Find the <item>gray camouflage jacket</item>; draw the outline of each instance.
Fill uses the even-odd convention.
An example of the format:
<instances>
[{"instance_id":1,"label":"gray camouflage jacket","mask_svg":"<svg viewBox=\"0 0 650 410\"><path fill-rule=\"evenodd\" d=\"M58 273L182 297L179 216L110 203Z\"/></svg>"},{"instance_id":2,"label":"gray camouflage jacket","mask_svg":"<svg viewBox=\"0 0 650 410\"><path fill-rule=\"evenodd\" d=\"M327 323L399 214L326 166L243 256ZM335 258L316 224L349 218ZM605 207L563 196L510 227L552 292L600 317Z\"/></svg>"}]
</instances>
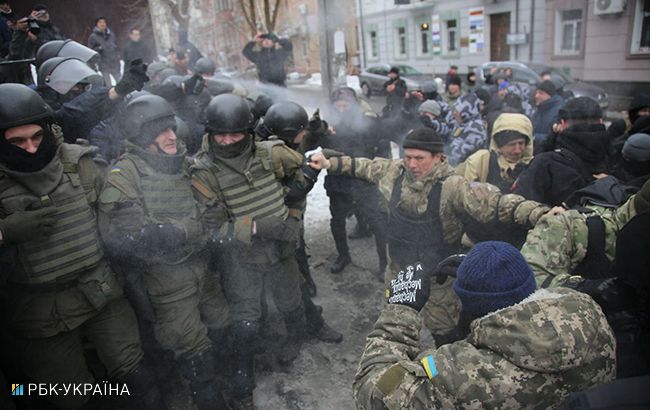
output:
<instances>
[{"instance_id":1,"label":"gray camouflage jacket","mask_svg":"<svg viewBox=\"0 0 650 410\"><path fill-rule=\"evenodd\" d=\"M615 379L615 339L602 311L589 296L566 288L539 290L518 304L489 314L472 322L470 332L466 339L428 351L420 351L419 344L420 321L415 310L402 305L387 305L367 339L366 346L354 381L353 392L359 409L408 409L499 408L506 409L535 408L551 408L559 404L569 393L587 389Z\"/></svg>"}]
</instances>

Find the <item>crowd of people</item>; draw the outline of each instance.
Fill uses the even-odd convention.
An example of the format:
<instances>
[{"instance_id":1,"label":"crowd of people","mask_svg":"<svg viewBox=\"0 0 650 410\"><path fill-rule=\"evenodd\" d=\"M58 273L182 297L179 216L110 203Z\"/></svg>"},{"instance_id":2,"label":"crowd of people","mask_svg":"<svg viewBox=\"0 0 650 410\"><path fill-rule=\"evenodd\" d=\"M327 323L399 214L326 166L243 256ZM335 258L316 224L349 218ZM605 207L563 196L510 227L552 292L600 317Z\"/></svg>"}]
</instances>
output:
<instances>
[{"instance_id":1,"label":"crowd of people","mask_svg":"<svg viewBox=\"0 0 650 410\"><path fill-rule=\"evenodd\" d=\"M613 408L624 400L641 405L649 403L643 384L650 378L649 331L650 262L647 249L650 220L650 95L635 95L626 119L605 125L603 109L591 98L566 96L549 78L534 87L514 81L509 70L489 72L485 87L463 81L452 66L441 93L434 81L410 91L394 67L386 84L387 105L379 114L350 87L336 87L323 114L265 92L265 85L286 87L284 65L291 52L290 42L273 34L258 34L242 51L257 66L260 83L256 86L214 76L216 66L180 33L178 50L159 62L141 46L139 29L129 31L130 43L120 54L105 18L97 18L87 46L65 38L49 21L49 9L37 4L28 20L0 17L10 23L9 59L33 59L38 75L34 85L23 61L0 86L0 336L9 346L0 355L4 377L36 383L98 383L104 378L127 385L131 394L129 406L141 409L168 409L160 381L170 372L180 374L188 383L191 400L198 409L254 409L255 369L260 356L271 356L280 367L290 367L307 339L339 344L344 336L325 322L322 308L312 302L317 290L309 265L303 220L310 193L323 169L337 257L330 267L331 274L343 274L352 261L346 223L353 214L358 221L353 237L374 235L377 258L376 279L385 286L387 303L368 338L353 384L354 399L360 409L570 407L608 397ZM283 319L286 336L278 349L270 350L263 336L268 322L268 296ZM51 395L40 399L60 408L94 408L94 395ZM421 326L432 335L436 348L420 351ZM91 369L88 351L95 351L101 370ZM398 143L400 156L393 158L391 142ZM14 406L2 395L0 408ZM29 31L35 19L41 32Z\"/></svg>"}]
</instances>

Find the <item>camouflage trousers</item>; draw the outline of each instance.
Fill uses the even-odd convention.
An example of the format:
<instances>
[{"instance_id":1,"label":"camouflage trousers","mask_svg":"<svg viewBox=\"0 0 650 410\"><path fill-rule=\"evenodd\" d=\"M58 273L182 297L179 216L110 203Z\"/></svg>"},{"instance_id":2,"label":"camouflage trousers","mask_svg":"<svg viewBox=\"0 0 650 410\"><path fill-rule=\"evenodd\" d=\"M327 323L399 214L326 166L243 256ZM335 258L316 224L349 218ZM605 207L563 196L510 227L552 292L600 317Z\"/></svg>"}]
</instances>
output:
<instances>
[{"instance_id":1,"label":"camouflage trousers","mask_svg":"<svg viewBox=\"0 0 650 410\"><path fill-rule=\"evenodd\" d=\"M222 333L229 323L228 305L222 291L218 275L212 272L208 272L207 257L196 255L184 262L176 265L159 264L149 267L144 275L144 282L155 316L153 326L156 339L163 348L173 352L175 358L187 358L210 349L213 343L209 335Z\"/></svg>"}]
</instances>

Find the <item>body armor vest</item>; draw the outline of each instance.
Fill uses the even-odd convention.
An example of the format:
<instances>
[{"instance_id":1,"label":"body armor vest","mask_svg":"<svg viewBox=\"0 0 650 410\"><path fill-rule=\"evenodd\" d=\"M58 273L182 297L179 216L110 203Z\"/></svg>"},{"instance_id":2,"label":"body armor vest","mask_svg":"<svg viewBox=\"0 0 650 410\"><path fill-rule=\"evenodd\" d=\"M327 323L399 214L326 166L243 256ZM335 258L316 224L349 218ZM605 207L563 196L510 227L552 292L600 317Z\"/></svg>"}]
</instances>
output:
<instances>
[{"instance_id":1,"label":"body armor vest","mask_svg":"<svg viewBox=\"0 0 650 410\"><path fill-rule=\"evenodd\" d=\"M9 282L31 285L44 284L54 282L65 282L75 279L80 273L96 267L104 255L99 238L95 214L77 171L78 156L71 163L66 152L69 148L63 145L59 157L63 164L63 175L57 187L49 194L39 197L21 185L12 180L9 176L0 174L0 202L4 210L9 214L19 211L32 210L47 206L56 206L56 222L52 234L47 237L36 238L16 245L4 246L0 253L1 257L2 271L9 273Z\"/></svg>"},{"instance_id":2,"label":"body armor vest","mask_svg":"<svg viewBox=\"0 0 650 410\"><path fill-rule=\"evenodd\" d=\"M439 214L440 197L442 182L434 183L427 199L427 210L422 214L407 212L398 207L401 194L401 187L404 176L403 171L395 182L389 203L388 239L390 258L401 267L420 261L428 268L435 268L441 259L453 253L451 247L445 243L442 233L442 225Z\"/></svg>"},{"instance_id":3,"label":"body armor vest","mask_svg":"<svg viewBox=\"0 0 650 410\"><path fill-rule=\"evenodd\" d=\"M270 158L270 146L268 149L256 143L255 156L248 170L242 172L221 164L218 169L212 169L217 180L222 194L228 208L234 217L248 216L252 219L259 219L272 216L276 216L286 218L289 213L284 202L284 189L275 177Z\"/></svg>"}]
</instances>

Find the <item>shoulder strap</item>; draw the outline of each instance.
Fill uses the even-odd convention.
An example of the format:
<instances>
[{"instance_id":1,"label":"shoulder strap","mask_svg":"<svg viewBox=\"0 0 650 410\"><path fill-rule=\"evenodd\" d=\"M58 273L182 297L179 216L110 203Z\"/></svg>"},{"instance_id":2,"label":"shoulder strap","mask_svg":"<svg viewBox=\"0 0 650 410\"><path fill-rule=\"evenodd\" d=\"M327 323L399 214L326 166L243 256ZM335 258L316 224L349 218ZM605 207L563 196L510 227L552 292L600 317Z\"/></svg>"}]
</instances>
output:
<instances>
[{"instance_id":1,"label":"shoulder strap","mask_svg":"<svg viewBox=\"0 0 650 410\"><path fill-rule=\"evenodd\" d=\"M609 277L611 263L607 258L605 249L606 243L606 235L604 222L600 216L594 212L593 214L587 217L586 222L588 230L588 235L587 252L585 257L575 269L573 273L581 275L588 279L597 279Z\"/></svg>"}]
</instances>

